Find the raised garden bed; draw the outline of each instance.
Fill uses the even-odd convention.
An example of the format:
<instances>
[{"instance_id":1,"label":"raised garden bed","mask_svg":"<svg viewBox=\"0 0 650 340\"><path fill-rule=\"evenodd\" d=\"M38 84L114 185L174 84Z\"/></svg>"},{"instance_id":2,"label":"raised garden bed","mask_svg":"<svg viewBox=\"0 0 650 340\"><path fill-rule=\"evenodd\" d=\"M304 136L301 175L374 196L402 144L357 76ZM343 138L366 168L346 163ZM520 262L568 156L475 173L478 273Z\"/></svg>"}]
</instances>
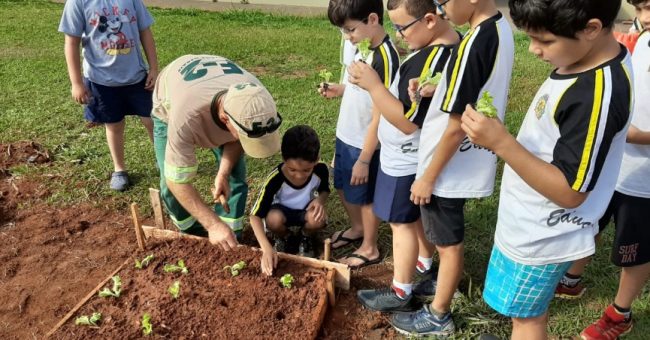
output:
<instances>
[{"instance_id":1,"label":"raised garden bed","mask_svg":"<svg viewBox=\"0 0 650 340\"><path fill-rule=\"evenodd\" d=\"M93 296L50 336L55 339L122 338L143 337L142 320L145 313L150 314L153 327L153 335L174 338L279 338L313 339L317 336L327 305L327 270L317 269L286 259L280 261L274 276L268 277L259 271L259 252L246 247L240 247L234 251L224 252L204 240L178 239L163 241L148 241L146 251L134 255L140 260L150 254L154 254L154 260L144 269L135 269L134 260L129 260L117 274L121 277L122 285L120 296L102 298L94 291ZM75 319L82 315L91 315L95 312L101 312L102 316L96 327L75 325ZM166 273L163 269L165 264L176 264L179 259L183 259L190 273ZM244 260L248 265L235 277L223 267ZM294 278L293 288L282 288L279 278L289 272ZM176 281L180 281L180 295L175 299L167 290ZM112 286L109 279L101 288Z\"/></svg>"}]
</instances>

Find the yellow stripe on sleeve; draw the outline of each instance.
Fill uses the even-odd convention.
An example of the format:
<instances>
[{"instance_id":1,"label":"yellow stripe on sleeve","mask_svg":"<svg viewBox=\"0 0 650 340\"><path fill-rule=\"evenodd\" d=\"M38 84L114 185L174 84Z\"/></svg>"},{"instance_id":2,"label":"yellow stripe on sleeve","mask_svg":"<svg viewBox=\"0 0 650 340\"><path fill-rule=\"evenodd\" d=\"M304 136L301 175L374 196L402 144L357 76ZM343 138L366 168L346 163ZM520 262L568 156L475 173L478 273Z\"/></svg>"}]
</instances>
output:
<instances>
[{"instance_id":1,"label":"yellow stripe on sleeve","mask_svg":"<svg viewBox=\"0 0 650 340\"><path fill-rule=\"evenodd\" d=\"M265 194L266 189L272 179L279 173L278 168L275 168L267 178L265 182L262 187L262 189L255 204L252 209L251 214L252 215L256 215L262 200Z\"/></svg>"},{"instance_id":2,"label":"yellow stripe on sleeve","mask_svg":"<svg viewBox=\"0 0 650 340\"><path fill-rule=\"evenodd\" d=\"M449 107L454 91L455 86L458 81L458 75L462 61L464 57L465 50L468 43L471 39L475 32L474 30L471 30L461 43L458 50L458 53L453 70L450 80L445 99L443 103L442 109L445 111L450 111Z\"/></svg>"},{"instance_id":3,"label":"yellow stripe on sleeve","mask_svg":"<svg viewBox=\"0 0 650 340\"><path fill-rule=\"evenodd\" d=\"M427 74L430 70L431 64L435 56L437 55L439 48L437 45L431 52L429 56L427 58L425 62L425 64L420 74L420 78L421 77ZM411 107L407 113L405 115L406 118L409 119L412 117L418 105L418 103L414 102L412 102Z\"/></svg>"},{"instance_id":4,"label":"yellow stripe on sleeve","mask_svg":"<svg viewBox=\"0 0 650 340\"><path fill-rule=\"evenodd\" d=\"M596 136L596 131L602 109L603 94L604 74L602 69L597 69L595 76L594 100L587 134L581 160L575 181L572 187L574 191L579 191L584 182L586 172L591 160L591 153L593 148L593 144Z\"/></svg>"},{"instance_id":5,"label":"yellow stripe on sleeve","mask_svg":"<svg viewBox=\"0 0 650 340\"><path fill-rule=\"evenodd\" d=\"M390 84L390 80L391 76L389 68L387 52L383 44L381 44L379 50L383 60L384 68L384 84L386 88L389 88Z\"/></svg>"}]
</instances>

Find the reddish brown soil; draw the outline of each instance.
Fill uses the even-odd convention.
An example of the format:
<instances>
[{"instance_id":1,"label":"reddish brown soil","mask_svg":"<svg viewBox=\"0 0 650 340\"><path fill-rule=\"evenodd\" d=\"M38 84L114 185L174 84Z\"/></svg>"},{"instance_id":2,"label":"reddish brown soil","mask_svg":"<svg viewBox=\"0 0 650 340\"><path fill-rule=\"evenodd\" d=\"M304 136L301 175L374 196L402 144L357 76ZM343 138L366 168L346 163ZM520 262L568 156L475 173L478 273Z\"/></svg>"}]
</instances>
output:
<instances>
[{"instance_id":1,"label":"reddish brown soil","mask_svg":"<svg viewBox=\"0 0 650 340\"><path fill-rule=\"evenodd\" d=\"M28 159L37 160L48 152L32 142L21 142L10 145L0 144L0 286L4 292L0 296L0 339L22 339L41 338L80 300L132 254L136 248L134 234L126 211L115 211L88 206L80 206L61 208L43 203L49 194L46 184L49 178L39 180L11 177L11 167L20 164L33 164ZM391 277L391 268L382 265L369 267L353 273L351 291L337 290L337 306L329 309L319 336L328 339L351 339L395 337L384 316L362 309L356 300L356 289L389 284ZM247 318L246 314L241 313L229 318ZM221 275L221 266L215 266L213 270ZM33 163L47 163L49 159L49 157ZM195 333L189 333L184 336L195 337ZM193 264L188 264L192 270Z\"/></svg>"},{"instance_id":2,"label":"reddish brown soil","mask_svg":"<svg viewBox=\"0 0 650 340\"><path fill-rule=\"evenodd\" d=\"M140 321L144 312L150 313L156 335L175 338L182 336L195 337L252 339L261 337L303 339L313 337L318 331L318 318L326 300L325 281L325 271L313 269L296 263L281 261L273 277L262 274L259 268L259 253L243 246L231 252L224 252L204 241L188 240L177 240L167 243L163 243L141 255L152 253L157 257L146 270L137 270L130 263L118 274L123 280L123 292L119 298L102 298L95 295L77 314L88 315L101 310L103 317L100 328L79 327L71 319L57 334L57 338L65 339L112 338L132 338L142 336ZM163 263L176 263L179 258L184 259L190 274L168 273L163 272ZM222 267L244 260L248 265L238 276L234 277ZM287 273L293 274L295 281L291 290L280 286L279 277ZM166 290L176 280L180 281L181 293L176 301Z\"/></svg>"}]
</instances>

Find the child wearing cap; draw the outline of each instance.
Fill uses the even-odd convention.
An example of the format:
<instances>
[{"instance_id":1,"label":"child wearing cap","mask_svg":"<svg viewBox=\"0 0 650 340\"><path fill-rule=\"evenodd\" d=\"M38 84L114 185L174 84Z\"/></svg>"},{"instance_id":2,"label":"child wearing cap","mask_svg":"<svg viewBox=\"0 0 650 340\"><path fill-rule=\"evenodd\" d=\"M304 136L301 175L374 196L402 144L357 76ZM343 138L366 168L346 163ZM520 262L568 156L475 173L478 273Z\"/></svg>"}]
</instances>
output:
<instances>
[{"instance_id":1,"label":"child wearing cap","mask_svg":"<svg viewBox=\"0 0 650 340\"><path fill-rule=\"evenodd\" d=\"M373 119L372 108L372 101L368 92L348 82L347 70L343 75L341 83L324 85L319 88L319 93L326 98L342 96L336 130L336 136L334 170L334 185L350 220L350 227L336 232L331 236L333 249L341 248L357 241L361 241L360 247L338 261L357 268L380 262L381 259L377 244L379 220L372 211L375 183L379 161L377 130L378 119ZM362 59L378 72L385 87L389 87L393 80L399 65L399 57L393 44L383 26L383 2L379 0L337 0L329 2L328 17L331 23L339 28L348 45L356 46L364 40L370 40L369 55L364 55L355 47L351 60L343 60L347 64Z\"/></svg>"},{"instance_id":2,"label":"child wearing cap","mask_svg":"<svg viewBox=\"0 0 650 340\"><path fill-rule=\"evenodd\" d=\"M154 146L161 178L160 183L162 199L173 222L182 232L198 235L209 236L211 241L229 249L237 244L233 232L241 233L248 189L244 153L256 158L270 157L280 149L280 137L277 130L282 120L277 111L274 100L258 79L227 58L210 55L185 55L173 61L160 72L153 95ZM215 156L213 197L218 204L207 206L191 183L197 172L198 167L195 148L206 148L211 150Z\"/></svg>"},{"instance_id":3,"label":"child wearing cap","mask_svg":"<svg viewBox=\"0 0 650 340\"><path fill-rule=\"evenodd\" d=\"M326 225L327 216L325 205L330 192L329 185L329 175L327 165L319 161L320 155L320 144L317 134L311 127L304 125L297 125L286 131L282 139L281 152L283 160L267 177L260 191L259 196L251 211L250 222L263 253L261 264L262 271L267 275L271 275L277 263L277 252L289 252L288 236L293 233L291 229L300 230L299 239L298 254L302 256L315 257L315 252L312 235ZM274 246L272 247L264 231L264 225L274 237Z\"/></svg>"},{"instance_id":4,"label":"child wearing cap","mask_svg":"<svg viewBox=\"0 0 650 340\"><path fill-rule=\"evenodd\" d=\"M59 27L59 31L65 34L65 57L70 80L72 97L79 104L84 105L84 116L90 126L100 124L105 126L107 142L113 163L114 170L111 175L110 188L122 192L128 188L129 182L124 156L125 115L137 115L152 139L152 122L150 116L152 105L151 95L158 72L158 62L153 35L150 29L153 19L141 0L117 0L109 2L98 0L68 0L65 5ZM79 47L83 46L83 75L81 68ZM143 60L140 50L140 44L145 52L147 63Z\"/></svg>"},{"instance_id":5,"label":"child wearing cap","mask_svg":"<svg viewBox=\"0 0 650 340\"><path fill-rule=\"evenodd\" d=\"M515 139L499 120L486 117L467 106L462 118L462 128L473 142L491 150L505 161L493 250L488 265L483 296L486 303L500 313L513 319L512 339L547 339L548 307L558 283L572 262L594 253L595 248L594 235L598 230L598 221L604 213L615 188L623 155L633 102L632 67L627 49L617 42L612 33L615 19L621 5L621 1L599 0L509 0L509 7L514 23L530 37L530 51L556 68L538 90ZM592 339L615 339L611 328L603 334Z\"/></svg>"}]
</instances>

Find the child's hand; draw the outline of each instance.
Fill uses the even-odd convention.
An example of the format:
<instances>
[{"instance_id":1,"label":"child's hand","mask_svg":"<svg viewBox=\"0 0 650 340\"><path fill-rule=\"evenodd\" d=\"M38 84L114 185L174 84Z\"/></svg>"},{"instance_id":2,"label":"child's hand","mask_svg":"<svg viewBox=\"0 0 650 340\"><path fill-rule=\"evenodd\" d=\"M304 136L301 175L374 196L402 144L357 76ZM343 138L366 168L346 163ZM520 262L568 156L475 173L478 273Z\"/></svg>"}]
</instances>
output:
<instances>
[{"instance_id":1,"label":"child's hand","mask_svg":"<svg viewBox=\"0 0 650 340\"><path fill-rule=\"evenodd\" d=\"M429 204L431 197L433 189L433 183L425 180L421 178L414 181L411 187L411 191L410 200L416 205L422 205Z\"/></svg>"},{"instance_id":2,"label":"child's hand","mask_svg":"<svg viewBox=\"0 0 650 340\"><path fill-rule=\"evenodd\" d=\"M418 78L414 78L409 80L408 92L411 102L419 102L423 98L428 97L432 97L436 90L437 86L433 85L426 85L421 88L419 86ZM419 95L417 94L419 90Z\"/></svg>"},{"instance_id":3,"label":"child's hand","mask_svg":"<svg viewBox=\"0 0 650 340\"><path fill-rule=\"evenodd\" d=\"M74 101L79 104L88 104L89 101L91 97L91 93L85 85L86 84L80 83L82 84L73 84L71 88L71 94Z\"/></svg>"},{"instance_id":4,"label":"child's hand","mask_svg":"<svg viewBox=\"0 0 650 340\"><path fill-rule=\"evenodd\" d=\"M336 97L342 96L344 91L345 86L341 84L327 83L320 83L317 92L323 97L328 99Z\"/></svg>"},{"instance_id":5,"label":"child's hand","mask_svg":"<svg viewBox=\"0 0 650 340\"><path fill-rule=\"evenodd\" d=\"M420 90L420 94L422 98L425 98L432 97L435 92L436 88L437 90L437 85L424 85Z\"/></svg>"},{"instance_id":6,"label":"child's hand","mask_svg":"<svg viewBox=\"0 0 650 340\"><path fill-rule=\"evenodd\" d=\"M271 248L267 249L262 249L262 258L260 264L262 272L263 273L269 276L273 275L273 270L277 267L278 257L277 252Z\"/></svg>"},{"instance_id":7,"label":"child's hand","mask_svg":"<svg viewBox=\"0 0 650 340\"><path fill-rule=\"evenodd\" d=\"M351 179L350 181L350 185L360 185L364 184L368 182L369 170L369 164L366 162L362 162L357 160L354 165L352 171Z\"/></svg>"},{"instance_id":8,"label":"child's hand","mask_svg":"<svg viewBox=\"0 0 650 340\"><path fill-rule=\"evenodd\" d=\"M146 90L153 91L155 86L156 80L158 75L158 71L155 69L150 69L147 76L145 83L145 87L144 87Z\"/></svg>"},{"instance_id":9,"label":"child's hand","mask_svg":"<svg viewBox=\"0 0 650 340\"><path fill-rule=\"evenodd\" d=\"M367 63L357 61L352 63L348 66L349 82L353 84L358 86L367 91L374 86L384 86L376 71L371 67Z\"/></svg>"},{"instance_id":10,"label":"child's hand","mask_svg":"<svg viewBox=\"0 0 650 340\"><path fill-rule=\"evenodd\" d=\"M461 118L461 127L472 143L482 146L496 152L497 149L501 142L504 142L509 134L502 122L497 118L489 118L473 109L471 105L468 104Z\"/></svg>"},{"instance_id":11,"label":"child's hand","mask_svg":"<svg viewBox=\"0 0 650 340\"><path fill-rule=\"evenodd\" d=\"M324 221L326 216L325 211L325 209L323 203L318 199L313 199L309 204L306 210L308 214L309 213L313 214L314 221L317 222L322 222Z\"/></svg>"}]
</instances>

